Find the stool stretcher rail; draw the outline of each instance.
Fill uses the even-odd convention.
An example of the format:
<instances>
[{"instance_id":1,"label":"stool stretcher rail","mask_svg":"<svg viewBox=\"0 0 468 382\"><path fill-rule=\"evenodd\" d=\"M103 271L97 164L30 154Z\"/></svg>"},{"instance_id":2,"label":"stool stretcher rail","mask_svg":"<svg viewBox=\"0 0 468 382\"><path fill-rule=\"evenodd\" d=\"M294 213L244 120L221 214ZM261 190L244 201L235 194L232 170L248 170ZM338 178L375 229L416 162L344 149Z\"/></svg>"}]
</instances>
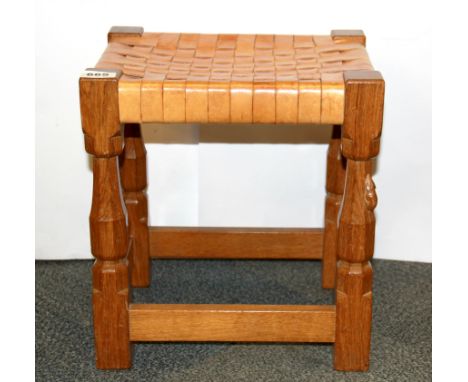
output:
<instances>
[{"instance_id":1,"label":"stool stretcher rail","mask_svg":"<svg viewBox=\"0 0 468 382\"><path fill-rule=\"evenodd\" d=\"M228 305L206 304L131 304L129 309L130 329L130 341L159 341L182 342L202 341L219 342L335 342L335 326L336 314L334 305L319 305L315 306L293 305Z\"/></svg>"},{"instance_id":2,"label":"stool stretcher rail","mask_svg":"<svg viewBox=\"0 0 468 382\"><path fill-rule=\"evenodd\" d=\"M150 240L150 255L154 258L186 258L199 259L203 258L218 259L270 259L309 260L322 258L323 229L319 228L231 228L191 227L151 227L149 232Z\"/></svg>"}]
</instances>

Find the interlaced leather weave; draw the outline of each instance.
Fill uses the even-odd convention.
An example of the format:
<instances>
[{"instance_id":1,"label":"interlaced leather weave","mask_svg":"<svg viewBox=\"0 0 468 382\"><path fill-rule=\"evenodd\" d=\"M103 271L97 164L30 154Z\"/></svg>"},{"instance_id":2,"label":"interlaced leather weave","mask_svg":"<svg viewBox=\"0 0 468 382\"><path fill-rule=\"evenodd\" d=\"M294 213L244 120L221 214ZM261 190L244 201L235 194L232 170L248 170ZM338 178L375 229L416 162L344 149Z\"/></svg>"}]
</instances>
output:
<instances>
[{"instance_id":1,"label":"interlaced leather weave","mask_svg":"<svg viewBox=\"0 0 468 382\"><path fill-rule=\"evenodd\" d=\"M265 35L227 35L152 33L144 33L140 35L117 36L110 41L96 68L118 69L124 72L119 82L119 99L121 122L254 123L342 123L344 106L344 87L343 72L350 70L373 70L364 45L331 36Z\"/></svg>"}]
</instances>

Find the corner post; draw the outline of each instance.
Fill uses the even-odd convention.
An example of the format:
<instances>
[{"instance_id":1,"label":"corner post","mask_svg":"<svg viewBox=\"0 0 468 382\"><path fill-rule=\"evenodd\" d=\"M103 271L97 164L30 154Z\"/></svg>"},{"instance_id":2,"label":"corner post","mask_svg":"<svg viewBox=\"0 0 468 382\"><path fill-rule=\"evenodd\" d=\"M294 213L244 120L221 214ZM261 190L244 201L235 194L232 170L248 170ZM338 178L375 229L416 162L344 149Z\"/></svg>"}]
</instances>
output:
<instances>
[{"instance_id":1,"label":"corner post","mask_svg":"<svg viewBox=\"0 0 468 382\"><path fill-rule=\"evenodd\" d=\"M327 155L327 164L326 187L327 194L325 204L325 216L322 265L322 287L329 289L334 288L336 284L336 273L338 230L338 216L344 190L344 186L346 171L346 158L342 156L341 149L341 125L334 125ZM366 40L366 36L362 30L332 30L331 35L332 39L337 42L350 43L358 43L365 46Z\"/></svg>"},{"instance_id":2,"label":"corner post","mask_svg":"<svg viewBox=\"0 0 468 382\"><path fill-rule=\"evenodd\" d=\"M345 189L339 219L338 252L336 296L336 310L337 316L334 361L335 369L349 371L366 371L369 366L372 312L372 268L369 260L373 257L375 225L374 209L378 203L372 176L372 158L378 156L383 115L384 91L384 80L378 71L350 71L345 73L345 111L342 132L342 153L347 159Z\"/></svg>"},{"instance_id":3,"label":"corner post","mask_svg":"<svg viewBox=\"0 0 468 382\"><path fill-rule=\"evenodd\" d=\"M148 204L145 190L147 186L146 155L146 151L141 133L141 128L139 124L126 124L124 127L124 150L120 157L120 166L121 182L124 193L124 199L128 214L129 235L133 240L133 246L132 255L129 260L131 264L131 283L133 287L147 287L150 285L151 273L151 265L149 249L148 210Z\"/></svg>"},{"instance_id":4,"label":"corner post","mask_svg":"<svg viewBox=\"0 0 468 382\"><path fill-rule=\"evenodd\" d=\"M127 237L126 214L120 187L118 161L118 156L122 151L122 141L119 117L118 86L120 72L100 69L88 69L81 77L79 82L81 115L86 151L93 156L93 192L90 219L91 251L96 260L93 266L93 313L96 359L96 368L105 369L130 368L131 364L131 346L129 338L129 276L127 258L129 250L129 241Z\"/></svg>"},{"instance_id":5,"label":"corner post","mask_svg":"<svg viewBox=\"0 0 468 382\"><path fill-rule=\"evenodd\" d=\"M144 32L144 28L143 27L135 26L112 26L108 33L108 41L109 43L130 37L140 37L142 36Z\"/></svg>"},{"instance_id":6,"label":"corner post","mask_svg":"<svg viewBox=\"0 0 468 382\"><path fill-rule=\"evenodd\" d=\"M332 30L331 32L331 36L334 41L339 42L352 43L356 43L360 44L364 46L366 45L366 37L363 31L361 30Z\"/></svg>"}]
</instances>

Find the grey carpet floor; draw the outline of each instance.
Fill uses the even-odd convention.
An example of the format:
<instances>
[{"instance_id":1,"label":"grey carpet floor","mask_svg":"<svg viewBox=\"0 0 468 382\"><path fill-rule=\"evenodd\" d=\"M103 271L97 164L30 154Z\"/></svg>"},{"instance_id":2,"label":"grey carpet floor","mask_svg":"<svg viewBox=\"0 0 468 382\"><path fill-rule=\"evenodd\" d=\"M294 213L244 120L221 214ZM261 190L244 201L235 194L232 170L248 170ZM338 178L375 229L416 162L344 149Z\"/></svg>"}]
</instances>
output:
<instances>
[{"instance_id":1,"label":"grey carpet floor","mask_svg":"<svg viewBox=\"0 0 468 382\"><path fill-rule=\"evenodd\" d=\"M36 381L43 381L310 381L431 381L432 335L431 301L432 269L430 264L374 260L374 298L371 367L368 373L348 373L332 371L332 345L321 344L141 343L134 346L133 369L124 371L100 371L95 369L91 307L91 261L36 261ZM268 261L154 260L152 289L134 289L133 302L176 303L333 304L333 293L320 288L320 262Z\"/></svg>"}]
</instances>

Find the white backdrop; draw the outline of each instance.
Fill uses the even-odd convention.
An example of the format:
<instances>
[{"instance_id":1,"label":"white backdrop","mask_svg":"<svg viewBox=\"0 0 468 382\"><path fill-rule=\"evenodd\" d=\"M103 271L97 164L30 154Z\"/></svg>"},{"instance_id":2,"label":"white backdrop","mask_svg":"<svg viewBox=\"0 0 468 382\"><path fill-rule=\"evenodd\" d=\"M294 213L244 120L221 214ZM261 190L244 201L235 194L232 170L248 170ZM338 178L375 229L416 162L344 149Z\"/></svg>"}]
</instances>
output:
<instances>
[{"instance_id":1,"label":"white backdrop","mask_svg":"<svg viewBox=\"0 0 468 382\"><path fill-rule=\"evenodd\" d=\"M386 106L381 150L374 179L379 197L375 257L404 260L431 261L431 34L429 18L421 17L422 1L407 2L403 12L391 1L380 2L336 1L317 4L311 1L266 2L260 1L177 1L169 2L121 1L75 1L37 0L36 8L36 259L90 258L88 217L91 201L92 175L81 132L78 96L78 75L83 69L94 65L105 47L107 30L113 25L141 25L148 31L218 33L326 34L332 29L363 29L368 37L368 48L374 67L382 72L386 80ZM147 142L150 210L150 225L318 227L323 225L325 158L329 127L295 126L248 126L231 128L224 126L144 125L144 134Z\"/></svg>"}]
</instances>

